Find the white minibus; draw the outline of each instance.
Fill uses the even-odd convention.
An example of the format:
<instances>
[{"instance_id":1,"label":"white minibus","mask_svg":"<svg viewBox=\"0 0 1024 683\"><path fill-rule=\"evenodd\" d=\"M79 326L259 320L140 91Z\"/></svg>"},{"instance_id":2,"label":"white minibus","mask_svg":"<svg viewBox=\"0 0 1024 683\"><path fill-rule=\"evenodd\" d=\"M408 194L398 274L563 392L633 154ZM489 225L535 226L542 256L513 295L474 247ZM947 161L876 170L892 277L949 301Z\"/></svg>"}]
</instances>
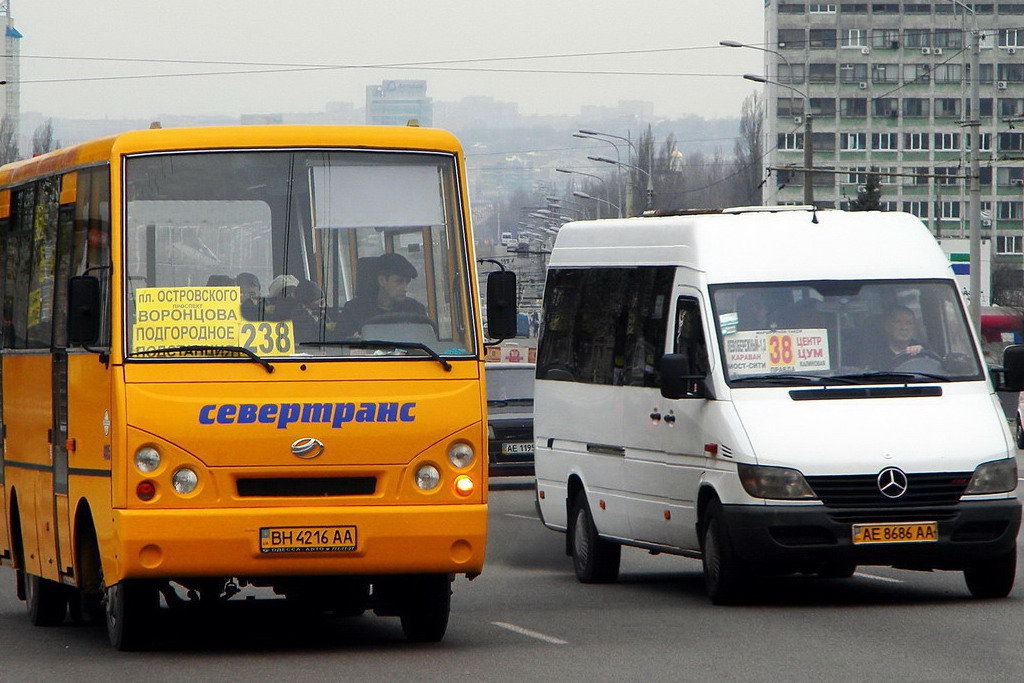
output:
<instances>
[{"instance_id":1,"label":"white minibus","mask_svg":"<svg viewBox=\"0 0 1024 683\"><path fill-rule=\"evenodd\" d=\"M988 370L948 261L922 222L906 213L848 212L800 207L750 207L695 214L567 223L558 233L547 271L535 390L535 464L538 508L545 526L566 534L566 548L581 582L616 581L622 545L702 559L707 593L717 605L749 597L753 576L795 572L849 578L862 565L963 572L971 595L1004 598L1014 585L1021 505L1017 498L1016 447L994 389L1020 390L1024 379L1024 346L1008 348L1002 369Z\"/></svg>"}]
</instances>

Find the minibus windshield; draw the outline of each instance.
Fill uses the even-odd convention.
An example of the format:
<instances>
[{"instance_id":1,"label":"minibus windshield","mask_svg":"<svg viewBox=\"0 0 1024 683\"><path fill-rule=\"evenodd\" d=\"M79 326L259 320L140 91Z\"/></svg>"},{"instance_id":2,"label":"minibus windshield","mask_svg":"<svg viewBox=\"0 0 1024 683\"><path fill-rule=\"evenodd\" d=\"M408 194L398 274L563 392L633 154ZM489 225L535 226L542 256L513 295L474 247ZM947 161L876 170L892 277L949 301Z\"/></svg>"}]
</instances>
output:
<instances>
[{"instance_id":1,"label":"minibus windshield","mask_svg":"<svg viewBox=\"0 0 1024 683\"><path fill-rule=\"evenodd\" d=\"M982 368L954 283L946 280L900 280L896 281L817 281L720 285L710 287L718 338L726 377L732 386L887 383L975 380L983 377Z\"/></svg>"},{"instance_id":2,"label":"minibus windshield","mask_svg":"<svg viewBox=\"0 0 1024 683\"><path fill-rule=\"evenodd\" d=\"M455 158L449 154L390 151L272 150L182 152L127 156L123 168L123 204L126 358L244 358L239 353L212 353L209 347L243 348L262 358L354 357L363 359L436 358L472 355L476 345L466 233Z\"/></svg>"}]
</instances>

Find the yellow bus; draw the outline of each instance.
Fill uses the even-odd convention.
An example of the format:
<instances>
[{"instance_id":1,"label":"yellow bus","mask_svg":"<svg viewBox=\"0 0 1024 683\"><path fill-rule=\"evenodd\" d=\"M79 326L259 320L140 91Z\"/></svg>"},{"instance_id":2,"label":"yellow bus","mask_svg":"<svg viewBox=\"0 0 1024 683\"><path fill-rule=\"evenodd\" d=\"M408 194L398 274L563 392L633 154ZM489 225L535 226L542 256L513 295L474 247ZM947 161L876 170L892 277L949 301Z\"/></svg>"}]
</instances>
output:
<instances>
[{"instance_id":1,"label":"yellow bus","mask_svg":"<svg viewBox=\"0 0 1024 683\"><path fill-rule=\"evenodd\" d=\"M134 131L70 147L0 168L0 255L3 310L0 562L16 570L18 593L35 625L58 625L71 617L105 623L113 647L126 650L148 647L162 610L189 604L216 605L238 595L279 597L343 614L398 616L409 640L440 640L447 627L454 576L475 577L483 568L487 522L487 430L483 381L484 341L462 150L447 132L409 127L249 126ZM501 273L488 279L488 333L494 337L515 335L514 275Z\"/></svg>"}]
</instances>

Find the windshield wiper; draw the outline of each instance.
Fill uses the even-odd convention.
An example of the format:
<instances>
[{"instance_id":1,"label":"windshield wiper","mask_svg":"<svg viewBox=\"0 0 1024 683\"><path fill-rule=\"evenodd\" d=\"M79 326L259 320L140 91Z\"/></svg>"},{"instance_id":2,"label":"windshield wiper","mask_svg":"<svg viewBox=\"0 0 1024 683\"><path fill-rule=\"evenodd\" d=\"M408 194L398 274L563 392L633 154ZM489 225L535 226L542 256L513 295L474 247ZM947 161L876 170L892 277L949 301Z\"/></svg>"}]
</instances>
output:
<instances>
[{"instance_id":1,"label":"windshield wiper","mask_svg":"<svg viewBox=\"0 0 1024 683\"><path fill-rule=\"evenodd\" d=\"M533 405L535 399L527 398L517 398L513 399L488 399L488 406L499 407L506 407L510 405Z\"/></svg>"},{"instance_id":2,"label":"windshield wiper","mask_svg":"<svg viewBox=\"0 0 1024 683\"><path fill-rule=\"evenodd\" d=\"M331 346L347 346L369 348L389 348L422 350L441 365L445 371L451 372L452 365L426 344L419 342L396 341L353 339L338 341L324 341L300 342L298 346L314 346L318 347Z\"/></svg>"},{"instance_id":3,"label":"windshield wiper","mask_svg":"<svg viewBox=\"0 0 1024 683\"><path fill-rule=\"evenodd\" d=\"M920 372L894 371L873 371L869 372L846 374L840 376L855 383L864 383L865 381L880 380L884 378L888 378L896 381L903 380L948 381L952 381L949 376Z\"/></svg>"},{"instance_id":4,"label":"windshield wiper","mask_svg":"<svg viewBox=\"0 0 1024 683\"><path fill-rule=\"evenodd\" d=\"M731 383L761 382L768 383L786 383L795 381L810 384L827 384L831 383L842 384L857 384L846 376L839 376L804 374L765 373L767 374L751 375L730 379Z\"/></svg>"},{"instance_id":5,"label":"windshield wiper","mask_svg":"<svg viewBox=\"0 0 1024 683\"><path fill-rule=\"evenodd\" d=\"M275 368L267 361L249 349L241 346L195 345L184 345L157 349L151 349L133 352L131 356L150 356L177 353L227 352L237 353L249 358L263 367L268 374L273 373Z\"/></svg>"}]
</instances>

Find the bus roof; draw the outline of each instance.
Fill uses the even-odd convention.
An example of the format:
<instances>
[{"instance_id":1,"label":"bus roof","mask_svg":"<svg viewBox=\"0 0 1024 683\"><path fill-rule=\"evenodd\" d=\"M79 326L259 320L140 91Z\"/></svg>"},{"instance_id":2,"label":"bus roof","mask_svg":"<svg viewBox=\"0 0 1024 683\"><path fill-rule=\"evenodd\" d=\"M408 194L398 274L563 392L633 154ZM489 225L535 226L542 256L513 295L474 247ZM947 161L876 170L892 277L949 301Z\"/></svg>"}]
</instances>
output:
<instances>
[{"instance_id":1,"label":"bus roof","mask_svg":"<svg viewBox=\"0 0 1024 683\"><path fill-rule=\"evenodd\" d=\"M735 210L689 215L572 222L561 226L549 263L549 267L664 265L682 266L705 272L709 282L746 282L814 279L940 277L952 277L948 261L927 229L918 218L903 212L850 212L789 207L785 211Z\"/></svg>"},{"instance_id":2,"label":"bus roof","mask_svg":"<svg viewBox=\"0 0 1024 683\"><path fill-rule=\"evenodd\" d=\"M462 154L461 145L451 133L438 129L396 126L345 126L267 125L182 128L158 128L130 131L84 142L0 167L0 189L57 172L107 161L123 154L200 149L270 148L281 147L342 147L360 149L408 149Z\"/></svg>"}]
</instances>

